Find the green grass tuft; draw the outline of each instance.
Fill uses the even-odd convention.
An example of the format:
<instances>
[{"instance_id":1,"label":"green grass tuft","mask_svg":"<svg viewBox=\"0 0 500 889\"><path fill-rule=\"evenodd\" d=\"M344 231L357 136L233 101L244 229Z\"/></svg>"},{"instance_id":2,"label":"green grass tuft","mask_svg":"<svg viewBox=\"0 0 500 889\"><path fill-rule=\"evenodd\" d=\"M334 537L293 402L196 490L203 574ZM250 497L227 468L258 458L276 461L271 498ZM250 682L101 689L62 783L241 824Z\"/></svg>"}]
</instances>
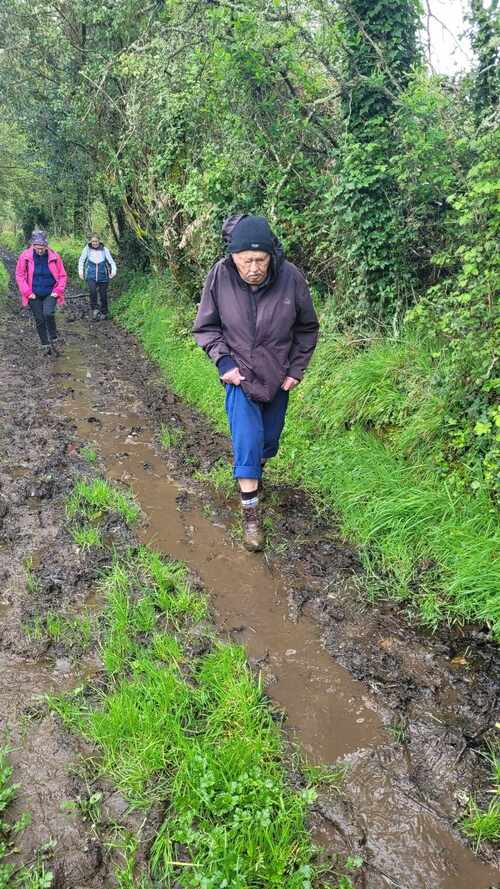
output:
<instances>
[{"instance_id":1,"label":"green grass tuft","mask_svg":"<svg viewBox=\"0 0 500 889\"><path fill-rule=\"evenodd\" d=\"M97 460L97 452L94 447L89 446L85 446L80 449L80 455L84 460L90 464L94 464Z\"/></svg>"},{"instance_id":2,"label":"green grass tuft","mask_svg":"<svg viewBox=\"0 0 500 889\"><path fill-rule=\"evenodd\" d=\"M160 432L160 441L163 448L168 449L179 444L183 436L183 431L177 428L172 428L165 424L162 424Z\"/></svg>"},{"instance_id":3,"label":"green grass tuft","mask_svg":"<svg viewBox=\"0 0 500 889\"><path fill-rule=\"evenodd\" d=\"M81 652L88 650L91 646L94 630L92 620L87 616L69 616L50 611L44 616L37 616L25 626L25 631L28 638L38 641L46 640L56 643L62 643L76 649Z\"/></svg>"},{"instance_id":4,"label":"green grass tuft","mask_svg":"<svg viewBox=\"0 0 500 889\"><path fill-rule=\"evenodd\" d=\"M461 828L468 837L474 841L477 850L484 841L490 841L497 844L500 842L500 750L498 743L489 745L487 751L482 754L489 764L491 777L491 788L489 792L492 798L486 810L480 808L474 799L469 800L469 808L467 816L461 821Z\"/></svg>"},{"instance_id":5,"label":"green grass tuft","mask_svg":"<svg viewBox=\"0 0 500 889\"><path fill-rule=\"evenodd\" d=\"M195 477L212 485L219 494L229 497L235 493L236 488L231 465L225 459L220 459L207 473L195 472Z\"/></svg>"},{"instance_id":6,"label":"green grass tuft","mask_svg":"<svg viewBox=\"0 0 500 889\"><path fill-rule=\"evenodd\" d=\"M469 813L463 820L461 824L463 832L474 841L476 851L484 841L490 841L496 843L500 842L500 799L493 799L486 810L482 811L474 800L469 801Z\"/></svg>"},{"instance_id":7,"label":"green grass tuft","mask_svg":"<svg viewBox=\"0 0 500 889\"><path fill-rule=\"evenodd\" d=\"M134 524L140 516L140 510L130 493L121 491L102 479L96 479L90 482L83 480L78 481L67 501L66 508L67 515L71 519L85 520L90 522L100 520L107 512L115 512L129 525Z\"/></svg>"},{"instance_id":8,"label":"green grass tuft","mask_svg":"<svg viewBox=\"0 0 500 889\"><path fill-rule=\"evenodd\" d=\"M75 543L83 550L89 550L92 548L99 548L103 546L102 534L99 528L91 525L85 525L71 529L71 534Z\"/></svg>"}]
</instances>

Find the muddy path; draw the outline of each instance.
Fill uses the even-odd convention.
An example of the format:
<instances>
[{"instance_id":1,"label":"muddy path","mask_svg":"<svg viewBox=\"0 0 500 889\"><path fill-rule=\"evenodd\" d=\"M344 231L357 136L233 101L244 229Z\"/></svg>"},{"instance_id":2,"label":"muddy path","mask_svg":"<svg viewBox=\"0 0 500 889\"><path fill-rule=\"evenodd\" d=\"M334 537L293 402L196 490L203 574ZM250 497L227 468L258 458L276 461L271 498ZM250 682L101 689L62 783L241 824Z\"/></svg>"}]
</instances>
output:
<instances>
[{"instance_id":1,"label":"muddy path","mask_svg":"<svg viewBox=\"0 0 500 889\"><path fill-rule=\"evenodd\" d=\"M237 533L237 499L218 494L200 477L229 452L227 440L169 391L131 336L109 323L90 324L83 300L73 299L59 317L65 345L60 358L41 358L30 321L13 294L1 307L2 352L0 358L0 714L20 790L15 809L33 814L19 844L21 859L55 839L54 868L59 888L113 886L107 854L86 822L60 806L82 793L82 780L73 767L84 750L43 708L42 694L74 686L100 671L99 655L90 647L86 652L37 639L36 621L46 613L99 616L95 587L101 564L78 549L67 532L63 500L78 477L90 471L83 455L86 446L96 450L98 471L131 487L145 515L139 539L188 564L210 592L220 631L245 645L251 663L262 672L270 699L287 714L287 729L314 762L347 764L348 772L343 794L321 792L313 814L315 836L331 851L358 855L365 861L355 884L366 889L486 889L500 886L500 859L492 847L484 847L479 859L456 829L469 793L487 803L488 774L482 751L493 735L496 718L500 657L481 626L431 636L409 625L400 609L388 602L369 607L362 596L362 578L356 550L338 536L333 518L318 514L304 494L279 486L268 486L266 497L270 545L261 557L243 551ZM117 548L130 543L130 533L116 520L106 531ZM170 447L162 447L159 432L168 427Z\"/></svg>"}]
</instances>

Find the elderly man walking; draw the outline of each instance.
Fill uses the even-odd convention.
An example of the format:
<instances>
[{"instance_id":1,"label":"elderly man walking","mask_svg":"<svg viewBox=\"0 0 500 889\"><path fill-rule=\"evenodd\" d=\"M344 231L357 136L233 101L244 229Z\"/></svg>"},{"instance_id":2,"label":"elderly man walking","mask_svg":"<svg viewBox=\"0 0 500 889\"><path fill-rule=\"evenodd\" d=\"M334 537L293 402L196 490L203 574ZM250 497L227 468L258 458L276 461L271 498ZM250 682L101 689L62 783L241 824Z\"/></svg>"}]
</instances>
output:
<instances>
[{"instance_id":1,"label":"elderly man walking","mask_svg":"<svg viewBox=\"0 0 500 889\"><path fill-rule=\"evenodd\" d=\"M319 324L304 276L294 265L286 260L281 246L264 216L238 215L227 220L222 229L228 255L216 263L207 276L193 330L196 341L216 365L226 392L226 407L232 439L234 462L233 474L239 483L245 547L251 551L260 551L265 543L259 501L260 482L265 461L277 453L288 403L289 391L298 385L312 356L317 341Z\"/></svg>"}]
</instances>

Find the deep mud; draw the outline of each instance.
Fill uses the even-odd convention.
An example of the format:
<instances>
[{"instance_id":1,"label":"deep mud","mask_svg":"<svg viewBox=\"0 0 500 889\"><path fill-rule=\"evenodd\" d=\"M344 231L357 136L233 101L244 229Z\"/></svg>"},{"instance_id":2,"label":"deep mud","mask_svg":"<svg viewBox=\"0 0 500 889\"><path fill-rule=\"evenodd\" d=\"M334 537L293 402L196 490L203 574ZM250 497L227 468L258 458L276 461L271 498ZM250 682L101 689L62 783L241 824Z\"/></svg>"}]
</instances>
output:
<instances>
[{"instance_id":1,"label":"deep mud","mask_svg":"<svg viewBox=\"0 0 500 889\"><path fill-rule=\"evenodd\" d=\"M483 753L497 719L500 657L481 626L431 635L414 627L400 607L386 601L369 607L363 597L361 568L355 549L339 537L333 518L318 513L304 493L267 483L266 498L270 545L263 557L246 554L237 539L237 499L221 497L199 478L230 452L227 440L168 390L131 336L108 323L89 324L83 300L70 300L60 319L66 345L60 358L41 358L30 319L14 296L1 306L2 348L0 359L0 711L20 789L12 815L31 810L32 821L19 840L19 861L29 861L36 850L55 840L48 850L58 889L89 889L113 886L111 853L78 808L64 806L95 792L76 765L88 751L49 716L41 698L45 693L73 687L101 670L95 650L35 638L36 619L51 611L68 616L88 613L97 620L96 579L106 555L86 555L73 543L65 524L64 499L78 477L91 471L80 450L92 444L99 455L97 470L132 487L145 515L139 539L187 562L211 592L221 632L246 645L250 660L262 672L273 704L287 712L289 728L313 761L348 763L349 769L343 794L321 792L313 813L314 834L329 852L360 855L365 863L353 882L364 889L483 889L500 886L500 860L494 848L484 847L480 862L456 830L469 793L487 803L488 774ZM134 828L134 815L112 787L99 785L105 816ZM131 536L117 518L105 531L118 549L131 542ZM166 451L159 444L160 427L167 425L177 443ZM153 835L159 813L150 813L149 832Z\"/></svg>"}]
</instances>

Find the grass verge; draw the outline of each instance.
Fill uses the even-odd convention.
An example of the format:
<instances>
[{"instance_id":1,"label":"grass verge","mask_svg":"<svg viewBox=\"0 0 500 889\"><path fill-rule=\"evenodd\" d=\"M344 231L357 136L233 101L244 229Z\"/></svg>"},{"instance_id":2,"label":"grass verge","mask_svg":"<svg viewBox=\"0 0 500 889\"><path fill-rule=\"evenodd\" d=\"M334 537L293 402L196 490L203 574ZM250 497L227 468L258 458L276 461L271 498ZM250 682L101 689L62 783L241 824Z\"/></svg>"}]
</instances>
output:
<instances>
[{"instance_id":1,"label":"grass verge","mask_svg":"<svg viewBox=\"0 0 500 889\"><path fill-rule=\"evenodd\" d=\"M500 639L500 615L498 551L499 539L497 516L490 498L480 486L469 492L450 482L439 464L445 427L446 408L431 385L439 355L409 337L404 342L378 341L360 353L346 339L323 336L305 380L292 397L280 454L274 462L274 477L305 488L340 515L344 534L359 545L369 574L384 593L408 602L412 612L433 628L442 620L457 621L477 620L489 624L495 637ZM175 299L169 280L136 276L113 307L113 316L139 338L148 354L156 360L173 390L206 414L217 429L227 432L222 393L216 373L192 339L190 331L194 311Z\"/></svg>"},{"instance_id":2,"label":"grass verge","mask_svg":"<svg viewBox=\"0 0 500 889\"><path fill-rule=\"evenodd\" d=\"M111 780L134 807L146 810L156 801L167 807L165 817L151 848L146 866L136 860L141 838L119 836L125 863L115 875L120 887L161 885L209 889L252 887L310 889L318 873L314 850L306 826L306 813L316 793L307 780L302 790L292 790L286 781L281 734L263 697L262 688L251 676L242 647L218 643L207 620L207 600L192 587L183 565L165 560L144 546L113 562L100 581L106 604L99 644L107 678L98 685L49 699L49 706L71 730L84 736L99 751L99 772Z\"/></svg>"}]
</instances>

